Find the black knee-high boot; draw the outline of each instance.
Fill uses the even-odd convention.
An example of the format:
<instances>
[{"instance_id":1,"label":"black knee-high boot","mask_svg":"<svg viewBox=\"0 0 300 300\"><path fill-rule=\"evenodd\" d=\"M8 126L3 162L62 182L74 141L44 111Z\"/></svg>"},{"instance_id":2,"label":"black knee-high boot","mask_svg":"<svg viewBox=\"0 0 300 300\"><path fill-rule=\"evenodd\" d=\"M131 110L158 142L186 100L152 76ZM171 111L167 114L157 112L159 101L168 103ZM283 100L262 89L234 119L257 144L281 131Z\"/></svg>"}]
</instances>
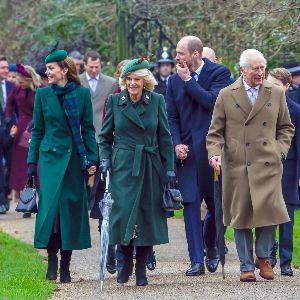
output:
<instances>
[{"instance_id":1,"label":"black knee-high boot","mask_svg":"<svg viewBox=\"0 0 300 300\"><path fill-rule=\"evenodd\" d=\"M47 249L48 257L48 266L46 276L47 279L52 280L56 280L57 278L58 264L58 260L57 255L59 248L59 242L58 237L54 234L53 233L50 237Z\"/></svg>"},{"instance_id":2,"label":"black knee-high boot","mask_svg":"<svg viewBox=\"0 0 300 300\"><path fill-rule=\"evenodd\" d=\"M124 257L124 262L122 268L117 277L117 282L120 283L124 283L128 282L129 278L129 277L132 273L133 265L133 247L132 245L124 246L121 245L121 247Z\"/></svg>"},{"instance_id":3,"label":"black knee-high boot","mask_svg":"<svg viewBox=\"0 0 300 300\"><path fill-rule=\"evenodd\" d=\"M61 256L60 267L60 282L63 283L67 283L71 282L70 269L69 270L72 253L72 250L62 250L61 248L60 252Z\"/></svg>"},{"instance_id":4,"label":"black knee-high boot","mask_svg":"<svg viewBox=\"0 0 300 300\"><path fill-rule=\"evenodd\" d=\"M151 249L151 247L147 246L137 246L136 249L136 263L135 267L136 283L137 286L144 286L148 285L148 283L146 275L146 263L148 254Z\"/></svg>"}]
</instances>

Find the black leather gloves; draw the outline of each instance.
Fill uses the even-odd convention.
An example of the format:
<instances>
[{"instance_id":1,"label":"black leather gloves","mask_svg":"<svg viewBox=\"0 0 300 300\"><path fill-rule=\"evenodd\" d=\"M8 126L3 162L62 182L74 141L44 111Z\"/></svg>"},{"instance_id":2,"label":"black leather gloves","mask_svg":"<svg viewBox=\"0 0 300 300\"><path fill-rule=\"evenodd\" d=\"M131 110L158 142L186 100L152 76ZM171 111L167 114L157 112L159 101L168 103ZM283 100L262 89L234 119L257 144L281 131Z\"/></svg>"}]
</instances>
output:
<instances>
[{"instance_id":1,"label":"black leather gloves","mask_svg":"<svg viewBox=\"0 0 300 300\"><path fill-rule=\"evenodd\" d=\"M168 187L169 188L173 189L177 188L177 184L176 175L174 171L167 171L167 175L166 173L168 181L167 185Z\"/></svg>"},{"instance_id":2,"label":"black leather gloves","mask_svg":"<svg viewBox=\"0 0 300 300\"><path fill-rule=\"evenodd\" d=\"M109 171L110 167L110 160L108 159L105 159L101 160L100 164L100 168L101 176L103 179L107 177L107 172Z\"/></svg>"},{"instance_id":3,"label":"black leather gloves","mask_svg":"<svg viewBox=\"0 0 300 300\"><path fill-rule=\"evenodd\" d=\"M28 164L28 166L27 173L29 180L33 180L32 179L34 176L36 179L37 175L37 165L32 163Z\"/></svg>"}]
</instances>

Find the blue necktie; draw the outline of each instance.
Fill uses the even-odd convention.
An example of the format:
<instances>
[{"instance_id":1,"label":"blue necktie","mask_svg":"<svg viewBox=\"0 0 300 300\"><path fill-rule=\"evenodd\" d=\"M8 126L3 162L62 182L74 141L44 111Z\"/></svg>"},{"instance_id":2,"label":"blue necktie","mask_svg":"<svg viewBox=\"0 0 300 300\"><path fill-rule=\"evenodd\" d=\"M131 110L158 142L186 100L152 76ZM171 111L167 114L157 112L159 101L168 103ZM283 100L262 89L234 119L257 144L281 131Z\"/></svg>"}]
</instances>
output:
<instances>
[{"instance_id":1,"label":"blue necktie","mask_svg":"<svg viewBox=\"0 0 300 300\"><path fill-rule=\"evenodd\" d=\"M193 71L193 72L190 73L191 77L193 77L196 81L196 77L194 76L197 76L197 73Z\"/></svg>"}]
</instances>

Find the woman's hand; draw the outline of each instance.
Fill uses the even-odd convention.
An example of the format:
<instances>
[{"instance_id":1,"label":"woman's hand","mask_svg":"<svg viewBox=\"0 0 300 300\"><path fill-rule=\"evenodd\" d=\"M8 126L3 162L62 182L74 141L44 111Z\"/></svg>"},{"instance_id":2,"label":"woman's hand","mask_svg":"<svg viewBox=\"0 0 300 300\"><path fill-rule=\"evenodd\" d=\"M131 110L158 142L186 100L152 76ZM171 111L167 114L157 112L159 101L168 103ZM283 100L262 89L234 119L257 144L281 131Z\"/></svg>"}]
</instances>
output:
<instances>
[{"instance_id":1,"label":"woman's hand","mask_svg":"<svg viewBox=\"0 0 300 300\"><path fill-rule=\"evenodd\" d=\"M93 161L89 162L88 161L87 170L88 174L91 176L95 174L98 170L98 163Z\"/></svg>"},{"instance_id":2,"label":"woman's hand","mask_svg":"<svg viewBox=\"0 0 300 300\"><path fill-rule=\"evenodd\" d=\"M16 125L13 125L10 130L10 135L12 138L15 137L16 133L17 135L18 129Z\"/></svg>"}]
</instances>

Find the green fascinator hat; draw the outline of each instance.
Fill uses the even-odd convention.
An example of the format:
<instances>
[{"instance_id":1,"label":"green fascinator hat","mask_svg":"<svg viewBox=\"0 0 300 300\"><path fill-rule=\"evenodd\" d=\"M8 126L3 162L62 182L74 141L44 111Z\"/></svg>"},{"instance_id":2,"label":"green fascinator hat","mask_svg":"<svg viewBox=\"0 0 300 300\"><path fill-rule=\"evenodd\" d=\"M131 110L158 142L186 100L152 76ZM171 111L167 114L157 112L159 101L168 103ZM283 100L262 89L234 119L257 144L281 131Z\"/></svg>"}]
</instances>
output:
<instances>
[{"instance_id":1,"label":"green fascinator hat","mask_svg":"<svg viewBox=\"0 0 300 300\"><path fill-rule=\"evenodd\" d=\"M149 63L143 56L142 58L138 58L131 60L127 63L123 69L121 77L123 79L127 74L140 69L145 69L143 68L149 69Z\"/></svg>"},{"instance_id":2,"label":"green fascinator hat","mask_svg":"<svg viewBox=\"0 0 300 300\"><path fill-rule=\"evenodd\" d=\"M47 55L45 59L45 63L57 62L65 60L68 54L65 50L59 50L57 49L59 42L57 42L54 47L50 50L49 54Z\"/></svg>"}]
</instances>

